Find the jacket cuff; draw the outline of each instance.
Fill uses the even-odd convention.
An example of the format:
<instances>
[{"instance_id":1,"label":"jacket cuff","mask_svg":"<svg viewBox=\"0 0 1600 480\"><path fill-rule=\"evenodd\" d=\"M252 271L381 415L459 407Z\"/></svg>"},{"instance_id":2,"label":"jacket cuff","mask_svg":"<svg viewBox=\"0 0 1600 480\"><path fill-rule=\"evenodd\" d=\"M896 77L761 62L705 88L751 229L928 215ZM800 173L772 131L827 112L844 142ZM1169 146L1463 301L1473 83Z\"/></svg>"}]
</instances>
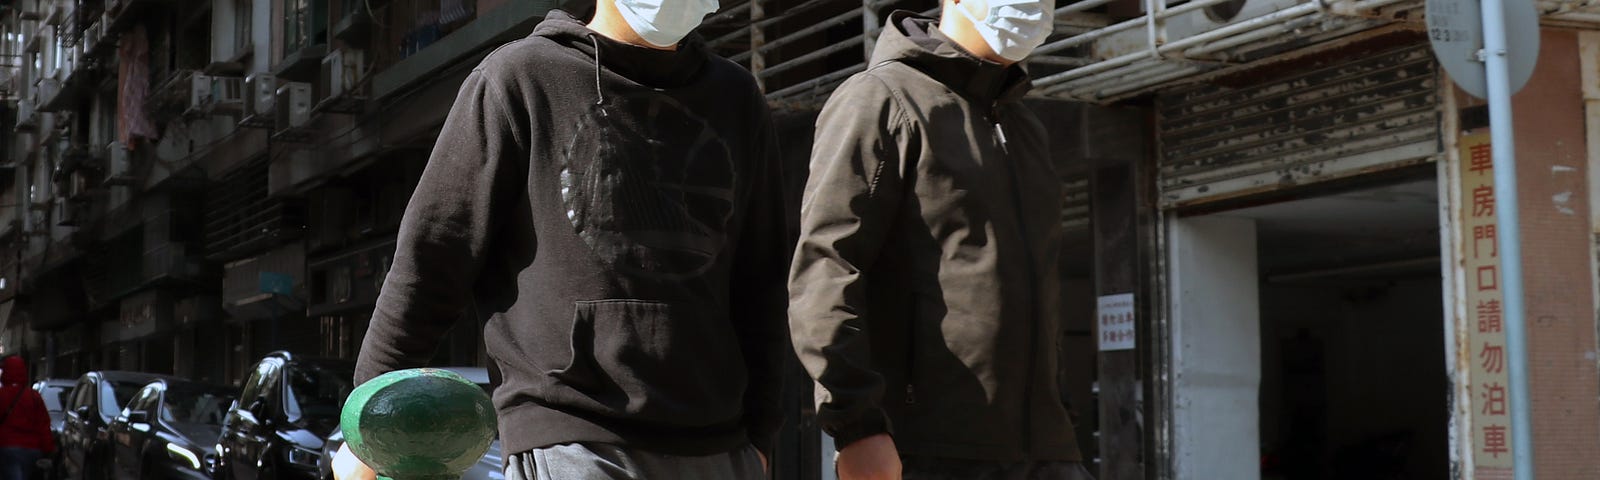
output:
<instances>
[{"instance_id":1,"label":"jacket cuff","mask_svg":"<svg viewBox=\"0 0 1600 480\"><path fill-rule=\"evenodd\" d=\"M847 446L859 440L879 434L888 433L892 434L891 425L884 412L880 409L872 409L855 421L832 429L828 432L833 438L836 451L843 449Z\"/></svg>"},{"instance_id":2,"label":"jacket cuff","mask_svg":"<svg viewBox=\"0 0 1600 480\"><path fill-rule=\"evenodd\" d=\"M756 434L752 432L749 436L750 443L756 449L770 462L773 457L773 451L776 441L773 435L766 435Z\"/></svg>"}]
</instances>

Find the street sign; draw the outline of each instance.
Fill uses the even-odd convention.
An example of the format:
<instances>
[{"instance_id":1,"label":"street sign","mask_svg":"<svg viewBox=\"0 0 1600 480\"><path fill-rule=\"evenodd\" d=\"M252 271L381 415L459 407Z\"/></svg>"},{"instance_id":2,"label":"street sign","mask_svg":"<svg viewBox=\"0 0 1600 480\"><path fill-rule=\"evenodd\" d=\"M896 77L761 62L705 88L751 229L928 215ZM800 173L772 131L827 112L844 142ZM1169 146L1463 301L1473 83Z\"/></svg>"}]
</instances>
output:
<instances>
[{"instance_id":1,"label":"street sign","mask_svg":"<svg viewBox=\"0 0 1600 480\"><path fill-rule=\"evenodd\" d=\"M288 296L293 294L294 277L290 274L275 272L268 272L264 271L258 273L259 283L258 293L265 293Z\"/></svg>"},{"instance_id":2,"label":"street sign","mask_svg":"<svg viewBox=\"0 0 1600 480\"><path fill-rule=\"evenodd\" d=\"M1425 15L1429 39L1436 57L1449 75L1460 88L1475 97L1488 98L1484 65L1478 56L1483 46L1483 23L1479 0L1426 0ZM1511 92L1516 92L1526 84L1532 75L1539 51L1538 17L1532 0L1506 0L1504 4L1508 49L1508 60Z\"/></svg>"}]
</instances>

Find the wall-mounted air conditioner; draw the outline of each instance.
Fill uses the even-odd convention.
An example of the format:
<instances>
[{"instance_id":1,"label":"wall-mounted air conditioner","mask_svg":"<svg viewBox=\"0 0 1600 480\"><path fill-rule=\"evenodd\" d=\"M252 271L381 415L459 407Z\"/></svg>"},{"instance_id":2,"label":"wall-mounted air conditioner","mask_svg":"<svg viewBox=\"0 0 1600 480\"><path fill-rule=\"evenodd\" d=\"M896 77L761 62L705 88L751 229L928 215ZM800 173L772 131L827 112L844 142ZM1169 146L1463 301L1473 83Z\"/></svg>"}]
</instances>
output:
<instances>
[{"instance_id":1,"label":"wall-mounted air conditioner","mask_svg":"<svg viewBox=\"0 0 1600 480\"><path fill-rule=\"evenodd\" d=\"M96 20L84 29L83 37L80 43L81 51L86 55L98 48L98 46L105 36L106 28L106 23Z\"/></svg>"},{"instance_id":2,"label":"wall-mounted air conditioner","mask_svg":"<svg viewBox=\"0 0 1600 480\"><path fill-rule=\"evenodd\" d=\"M44 22L49 25L53 26L58 25L68 16L69 2L62 0L52 1L48 8Z\"/></svg>"},{"instance_id":3,"label":"wall-mounted air conditioner","mask_svg":"<svg viewBox=\"0 0 1600 480\"><path fill-rule=\"evenodd\" d=\"M75 207L78 207L64 198L58 198L54 203L52 211L52 217L55 221L57 226L70 227L77 227L79 222L78 213L81 210Z\"/></svg>"},{"instance_id":4,"label":"wall-mounted air conditioner","mask_svg":"<svg viewBox=\"0 0 1600 480\"><path fill-rule=\"evenodd\" d=\"M78 169L69 174L66 187L68 199L74 201L82 201L88 199L95 188L95 185L91 184L88 175L82 169Z\"/></svg>"},{"instance_id":5,"label":"wall-mounted air conditioner","mask_svg":"<svg viewBox=\"0 0 1600 480\"><path fill-rule=\"evenodd\" d=\"M213 100L213 77L201 74L193 74L190 78L189 98L185 114L194 115L207 113Z\"/></svg>"},{"instance_id":6,"label":"wall-mounted air conditioner","mask_svg":"<svg viewBox=\"0 0 1600 480\"><path fill-rule=\"evenodd\" d=\"M311 85L303 82L288 82L276 91L277 113L275 125L278 131L304 127L310 123L310 116L313 107Z\"/></svg>"},{"instance_id":7,"label":"wall-mounted air conditioner","mask_svg":"<svg viewBox=\"0 0 1600 480\"><path fill-rule=\"evenodd\" d=\"M106 178L105 183L110 186L128 186L134 183L133 169L130 151L119 142L112 142L106 146L107 164Z\"/></svg>"},{"instance_id":8,"label":"wall-mounted air conditioner","mask_svg":"<svg viewBox=\"0 0 1600 480\"><path fill-rule=\"evenodd\" d=\"M38 117L37 112L31 99L19 99L16 106L17 114L15 128L20 131L32 131L38 128Z\"/></svg>"},{"instance_id":9,"label":"wall-mounted air conditioner","mask_svg":"<svg viewBox=\"0 0 1600 480\"><path fill-rule=\"evenodd\" d=\"M360 49L341 49L333 51L322 60L319 90L320 96L329 99L338 99L354 93L363 79L364 70L363 53Z\"/></svg>"},{"instance_id":10,"label":"wall-mounted air conditioner","mask_svg":"<svg viewBox=\"0 0 1600 480\"><path fill-rule=\"evenodd\" d=\"M271 118L276 114L275 103L278 88L275 76L268 73L255 73L250 75L245 79L246 111L246 115L258 116L264 118Z\"/></svg>"}]
</instances>

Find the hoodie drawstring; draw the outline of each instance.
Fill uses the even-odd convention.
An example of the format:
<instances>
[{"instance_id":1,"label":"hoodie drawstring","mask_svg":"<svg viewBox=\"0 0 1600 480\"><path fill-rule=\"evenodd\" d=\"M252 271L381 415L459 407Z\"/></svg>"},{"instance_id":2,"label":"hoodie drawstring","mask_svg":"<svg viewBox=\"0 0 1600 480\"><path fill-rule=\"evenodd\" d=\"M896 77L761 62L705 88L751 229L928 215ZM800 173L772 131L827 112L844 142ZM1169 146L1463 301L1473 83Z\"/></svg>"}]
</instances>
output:
<instances>
[{"instance_id":1,"label":"hoodie drawstring","mask_svg":"<svg viewBox=\"0 0 1600 480\"><path fill-rule=\"evenodd\" d=\"M594 46L595 81L597 96L597 101L595 105L599 106L603 105L604 97L601 79L602 70L600 55L600 45L594 33L589 33L588 36Z\"/></svg>"}]
</instances>

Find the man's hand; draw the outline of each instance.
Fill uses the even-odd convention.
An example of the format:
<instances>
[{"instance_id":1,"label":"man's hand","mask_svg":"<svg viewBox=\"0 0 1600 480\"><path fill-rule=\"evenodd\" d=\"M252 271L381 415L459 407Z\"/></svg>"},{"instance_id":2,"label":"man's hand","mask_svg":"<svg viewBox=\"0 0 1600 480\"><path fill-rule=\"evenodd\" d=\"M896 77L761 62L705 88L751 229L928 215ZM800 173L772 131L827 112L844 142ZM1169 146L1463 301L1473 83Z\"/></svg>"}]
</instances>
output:
<instances>
[{"instance_id":1,"label":"man's hand","mask_svg":"<svg viewBox=\"0 0 1600 480\"><path fill-rule=\"evenodd\" d=\"M839 480L901 480L902 466L897 449L891 437L887 434L878 434L851 443L839 451L836 461L836 468Z\"/></svg>"},{"instance_id":2,"label":"man's hand","mask_svg":"<svg viewBox=\"0 0 1600 480\"><path fill-rule=\"evenodd\" d=\"M350 451L348 444L343 444L332 461L332 470L335 480L376 480L376 473Z\"/></svg>"}]
</instances>

